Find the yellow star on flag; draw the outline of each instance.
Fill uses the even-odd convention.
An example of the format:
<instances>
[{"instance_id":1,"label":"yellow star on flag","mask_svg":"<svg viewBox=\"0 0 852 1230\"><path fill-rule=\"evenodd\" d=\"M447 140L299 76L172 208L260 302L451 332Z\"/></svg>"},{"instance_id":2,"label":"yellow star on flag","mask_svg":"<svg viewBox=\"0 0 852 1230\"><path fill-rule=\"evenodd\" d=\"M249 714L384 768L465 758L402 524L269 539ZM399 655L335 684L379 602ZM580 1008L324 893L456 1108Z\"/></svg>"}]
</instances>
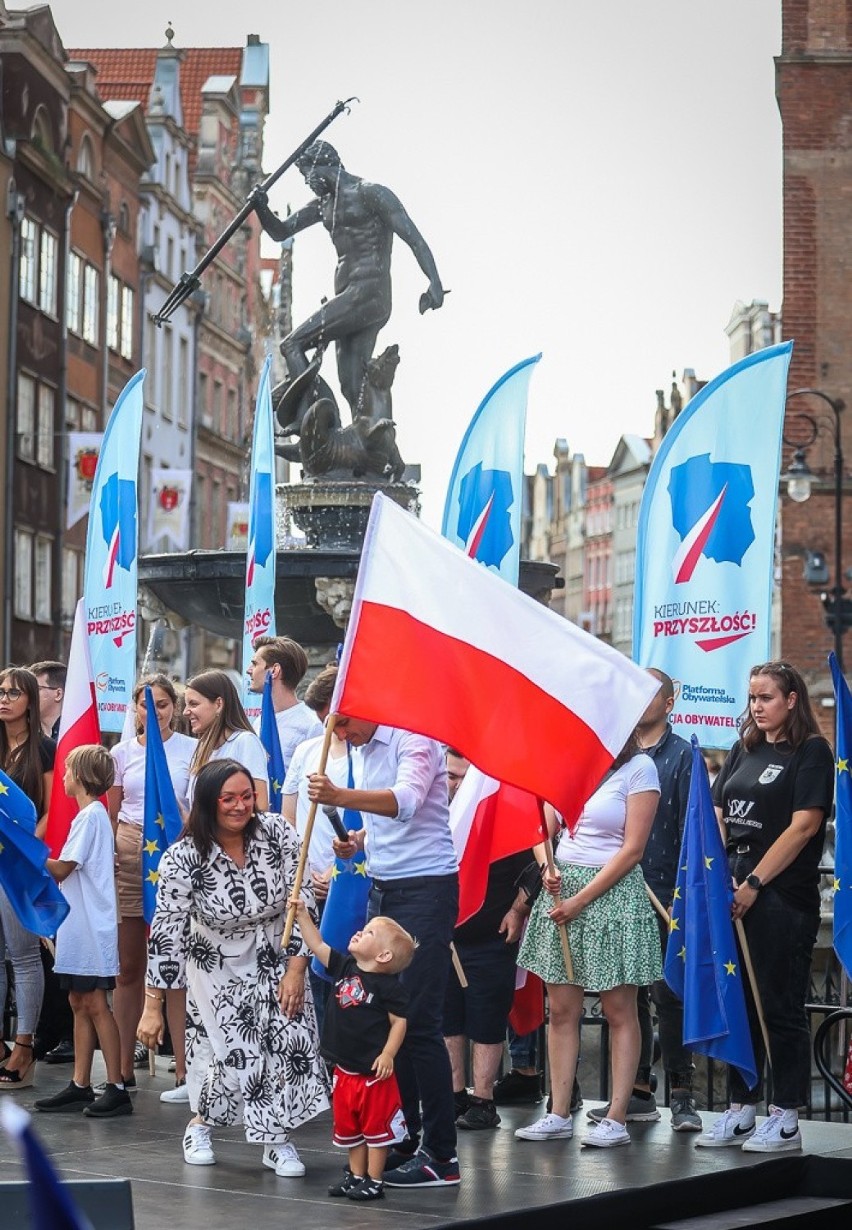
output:
<instances>
[{"instance_id":1,"label":"yellow star on flag","mask_svg":"<svg viewBox=\"0 0 852 1230\"><path fill-rule=\"evenodd\" d=\"M158 842L154 840L145 842L145 853L150 856L152 856L160 850Z\"/></svg>"},{"instance_id":2,"label":"yellow star on flag","mask_svg":"<svg viewBox=\"0 0 852 1230\"><path fill-rule=\"evenodd\" d=\"M838 758L837 763L837 769L840 774L844 771L849 772L849 763L848 758Z\"/></svg>"},{"instance_id":3,"label":"yellow star on flag","mask_svg":"<svg viewBox=\"0 0 852 1230\"><path fill-rule=\"evenodd\" d=\"M676 917L672 915L669 922L669 929L670 933L680 929L678 921Z\"/></svg>"},{"instance_id":4,"label":"yellow star on flag","mask_svg":"<svg viewBox=\"0 0 852 1230\"><path fill-rule=\"evenodd\" d=\"M711 869L714 858L710 856L705 856L704 860L705 866L708 870Z\"/></svg>"},{"instance_id":5,"label":"yellow star on flag","mask_svg":"<svg viewBox=\"0 0 852 1230\"><path fill-rule=\"evenodd\" d=\"M735 975L736 971L736 965L730 961L723 964L729 976Z\"/></svg>"},{"instance_id":6,"label":"yellow star on flag","mask_svg":"<svg viewBox=\"0 0 852 1230\"><path fill-rule=\"evenodd\" d=\"M151 869L147 874L146 879L149 883L156 885L160 877L159 876L159 871Z\"/></svg>"},{"instance_id":7,"label":"yellow star on flag","mask_svg":"<svg viewBox=\"0 0 852 1230\"><path fill-rule=\"evenodd\" d=\"M165 829L165 821L162 813L158 813L155 820L156 825L164 829Z\"/></svg>"}]
</instances>

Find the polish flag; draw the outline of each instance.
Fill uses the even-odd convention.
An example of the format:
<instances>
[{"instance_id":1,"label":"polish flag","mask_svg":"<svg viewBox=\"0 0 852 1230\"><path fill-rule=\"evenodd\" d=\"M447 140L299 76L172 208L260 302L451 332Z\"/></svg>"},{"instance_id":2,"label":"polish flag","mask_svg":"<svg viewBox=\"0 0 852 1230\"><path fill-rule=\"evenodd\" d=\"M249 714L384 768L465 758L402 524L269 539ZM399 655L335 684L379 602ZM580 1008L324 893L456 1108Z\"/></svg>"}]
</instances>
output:
<instances>
[{"instance_id":1,"label":"polish flag","mask_svg":"<svg viewBox=\"0 0 852 1230\"><path fill-rule=\"evenodd\" d=\"M417 732L454 746L485 774L552 803L572 829L586 801L627 740L660 684L611 647L514 589L380 493L374 497L353 602L353 607L331 708L332 712Z\"/></svg>"},{"instance_id":2,"label":"polish flag","mask_svg":"<svg viewBox=\"0 0 852 1230\"><path fill-rule=\"evenodd\" d=\"M450 827L459 863L459 906L457 925L461 925L480 910L485 898L491 863L531 848L546 839L541 805L536 796L486 776L471 764L450 806Z\"/></svg>"},{"instance_id":3,"label":"polish flag","mask_svg":"<svg viewBox=\"0 0 852 1230\"><path fill-rule=\"evenodd\" d=\"M68 670L56 752L53 781L45 839L52 857L57 858L64 844L73 821L79 810L76 801L66 795L63 785L66 757L74 747L89 744L97 744L101 741L88 640L85 601L80 598L76 609L69 655Z\"/></svg>"}]
</instances>

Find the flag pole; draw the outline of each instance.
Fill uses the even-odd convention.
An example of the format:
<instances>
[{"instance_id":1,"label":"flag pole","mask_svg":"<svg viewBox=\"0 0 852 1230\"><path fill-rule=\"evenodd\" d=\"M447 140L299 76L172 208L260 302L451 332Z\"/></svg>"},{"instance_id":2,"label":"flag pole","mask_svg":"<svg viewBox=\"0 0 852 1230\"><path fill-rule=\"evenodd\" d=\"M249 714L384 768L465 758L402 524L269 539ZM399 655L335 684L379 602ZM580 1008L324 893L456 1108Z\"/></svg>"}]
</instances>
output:
<instances>
[{"instance_id":1,"label":"flag pole","mask_svg":"<svg viewBox=\"0 0 852 1230\"><path fill-rule=\"evenodd\" d=\"M573 982L575 977L566 924L562 923L557 925L568 982ZM549 874L554 877L557 873L552 852L551 843L549 839L545 844L545 855ZM554 901L558 904L559 898L553 893Z\"/></svg>"},{"instance_id":2,"label":"flag pole","mask_svg":"<svg viewBox=\"0 0 852 1230\"><path fill-rule=\"evenodd\" d=\"M742 920L736 918L734 925L748 976L763 1041L770 1068L772 1068L772 1060L767 1029L759 990L748 944Z\"/></svg>"},{"instance_id":3,"label":"flag pole","mask_svg":"<svg viewBox=\"0 0 852 1230\"><path fill-rule=\"evenodd\" d=\"M288 907L281 947L286 948L289 943L295 919L296 908L295 901L301 891L309 847L318 804L313 800L310 805L305 831L302 840L302 846L293 887L290 895L295 903ZM332 736L337 720L337 714L332 714L327 718L324 737L317 772L320 776L325 774Z\"/></svg>"}]
</instances>

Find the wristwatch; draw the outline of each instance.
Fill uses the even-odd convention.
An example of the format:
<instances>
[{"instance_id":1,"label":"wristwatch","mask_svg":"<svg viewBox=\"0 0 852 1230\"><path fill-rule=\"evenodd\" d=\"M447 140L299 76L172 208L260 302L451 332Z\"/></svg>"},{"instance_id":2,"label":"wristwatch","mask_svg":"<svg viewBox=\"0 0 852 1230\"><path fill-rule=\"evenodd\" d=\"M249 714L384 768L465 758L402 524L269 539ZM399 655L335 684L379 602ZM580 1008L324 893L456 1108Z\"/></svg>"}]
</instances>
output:
<instances>
[{"instance_id":1,"label":"wristwatch","mask_svg":"<svg viewBox=\"0 0 852 1230\"><path fill-rule=\"evenodd\" d=\"M758 892L763 886L762 882L757 875L752 873L746 877L745 882L750 888Z\"/></svg>"}]
</instances>

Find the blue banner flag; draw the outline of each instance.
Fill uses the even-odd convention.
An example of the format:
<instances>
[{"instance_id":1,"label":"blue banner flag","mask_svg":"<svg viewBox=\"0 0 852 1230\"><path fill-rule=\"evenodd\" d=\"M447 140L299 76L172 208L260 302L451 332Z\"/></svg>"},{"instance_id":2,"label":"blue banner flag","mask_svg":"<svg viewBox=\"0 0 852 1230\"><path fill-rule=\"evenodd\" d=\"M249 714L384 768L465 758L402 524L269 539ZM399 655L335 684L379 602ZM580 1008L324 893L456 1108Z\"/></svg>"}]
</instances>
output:
<instances>
[{"instance_id":1,"label":"blue banner flag","mask_svg":"<svg viewBox=\"0 0 852 1230\"><path fill-rule=\"evenodd\" d=\"M852 976L852 775L849 768L852 763L852 694L837 662L835 655L831 652L829 659L836 700L836 772L833 925L833 944L837 955L848 975Z\"/></svg>"},{"instance_id":2,"label":"blue banner flag","mask_svg":"<svg viewBox=\"0 0 852 1230\"><path fill-rule=\"evenodd\" d=\"M58 886L44 867L49 853L48 847L34 835L37 818L35 806L26 794L4 773L0 770L0 883L21 925L35 934L46 937L54 936L69 912L69 906Z\"/></svg>"},{"instance_id":3,"label":"blue banner flag","mask_svg":"<svg viewBox=\"0 0 852 1230\"><path fill-rule=\"evenodd\" d=\"M665 980L684 1005L683 1043L687 1048L737 1067L750 1088L757 1084L757 1073L747 1016L740 955L737 948L731 914L733 895L727 859L697 738L693 735L691 780L679 868L674 895L664 967Z\"/></svg>"},{"instance_id":4,"label":"blue banner flag","mask_svg":"<svg viewBox=\"0 0 852 1230\"><path fill-rule=\"evenodd\" d=\"M533 369L542 357L538 354L515 365L496 382L477 409L462 440L450 478L442 525L443 536L513 585L517 586L520 555L524 442L528 390Z\"/></svg>"},{"instance_id":5,"label":"blue banner flag","mask_svg":"<svg viewBox=\"0 0 852 1230\"><path fill-rule=\"evenodd\" d=\"M267 356L261 375L256 402L252 444L249 504L249 532L246 561L246 590L242 655L244 683L244 706L249 719L254 720L260 716L260 706L255 695L249 691L248 669L253 653L253 643L259 636L276 636L275 613L276 551L275 544L275 472L274 427L270 385L271 356Z\"/></svg>"},{"instance_id":6,"label":"blue banner flag","mask_svg":"<svg viewBox=\"0 0 852 1230\"><path fill-rule=\"evenodd\" d=\"M661 668L678 682L670 721L678 734L696 734L702 746L729 748L737 739L737 716L745 710L750 666L770 657L770 622L775 543L775 523L787 378L792 341L751 354L706 385L685 407L663 440L651 466L640 506L636 548L633 656L638 665Z\"/></svg>"},{"instance_id":7,"label":"blue banner flag","mask_svg":"<svg viewBox=\"0 0 852 1230\"><path fill-rule=\"evenodd\" d=\"M127 706L131 703L136 667L136 638L138 531L138 471L146 371L142 369L128 382L116 401L105 430L93 483L86 544L84 594L87 628L101 732L121 732Z\"/></svg>"},{"instance_id":8,"label":"blue banner flag","mask_svg":"<svg viewBox=\"0 0 852 1230\"><path fill-rule=\"evenodd\" d=\"M320 925L321 938L336 950L346 953L352 936L365 925L369 893L372 882L367 873L365 853L361 850L348 859L336 858L332 871L329 892ZM358 831L364 826L360 811L346 808L343 813L343 821L347 831ZM317 959L312 958L312 970L320 977L330 982L328 972ZM347 749L348 770L347 787L354 790L354 778L351 749ZM329 823L325 817L318 813L316 823Z\"/></svg>"},{"instance_id":9,"label":"blue banner flag","mask_svg":"<svg viewBox=\"0 0 852 1230\"><path fill-rule=\"evenodd\" d=\"M282 791L285 775L285 770L277 723L272 698L272 672L267 672L262 697L259 736L267 756L269 785L269 812L281 815Z\"/></svg>"},{"instance_id":10,"label":"blue banner flag","mask_svg":"<svg viewBox=\"0 0 852 1230\"><path fill-rule=\"evenodd\" d=\"M169 769L151 688L145 686L146 715L145 740L145 787L143 817L143 849L142 866L143 888L143 914L149 927L155 914L160 862L163 852L179 837L183 824Z\"/></svg>"},{"instance_id":11,"label":"blue banner flag","mask_svg":"<svg viewBox=\"0 0 852 1230\"><path fill-rule=\"evenodd\" d=\"M31 1230L92 1230L91 1222L78 1208L59 1176L41 1142L31 1126L31 1117L22 1107L13 1104L11 1099L5 1099L2 1106L3 1128L18 1144L26 1168L30 1217L27 1223Z\"/></svg>"}]
</instances>

